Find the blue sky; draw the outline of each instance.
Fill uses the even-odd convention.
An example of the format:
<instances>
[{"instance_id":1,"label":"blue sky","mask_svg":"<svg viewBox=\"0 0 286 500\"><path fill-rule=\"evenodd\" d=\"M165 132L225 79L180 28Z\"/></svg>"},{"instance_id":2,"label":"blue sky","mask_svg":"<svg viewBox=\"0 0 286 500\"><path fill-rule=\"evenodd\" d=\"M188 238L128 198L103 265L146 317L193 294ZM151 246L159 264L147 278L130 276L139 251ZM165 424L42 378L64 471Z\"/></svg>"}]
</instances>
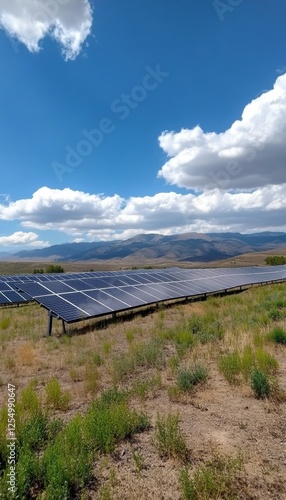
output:
<instances>
[{"instance_id":1,"label":"blue sky","mask_svg":"<svg viewBox=\"0 0 286 500\"><path fill-rule=\"evenodd\" d=\"M90 241L124 239L142 233L154 232L169 234L193 231L200 232L285 230L286 180L286 81L285 30L286 8L285 0L265 0L258 2L243 0L201 0L197 2L186 0L21 0L0 0L0 53L2 69L0 76L0 170L0 251L15 251L70 241Z\"/></svg>"}]
</instances>

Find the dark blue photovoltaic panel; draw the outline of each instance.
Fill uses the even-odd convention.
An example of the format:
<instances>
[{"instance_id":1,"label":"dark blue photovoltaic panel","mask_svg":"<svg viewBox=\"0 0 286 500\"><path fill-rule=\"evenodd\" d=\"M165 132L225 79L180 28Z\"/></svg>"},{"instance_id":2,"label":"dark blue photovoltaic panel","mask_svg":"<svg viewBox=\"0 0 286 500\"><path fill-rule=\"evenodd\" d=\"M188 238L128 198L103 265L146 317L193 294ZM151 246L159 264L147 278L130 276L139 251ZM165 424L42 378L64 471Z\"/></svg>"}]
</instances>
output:
<instances>
[{"instance_id":1,"label":"dark blue photovoltaic panel","mask_svg":"<svg viewBox=\"0 0 286 500\"><path fill-rule=\"evenodd\" d=\"M146 303L144 304L149 304L157 301L157 299L154 294L152 295L148 293L145 292L141 287L145 285L139 285L137 286L128 286L123 289L127 291L127 292L133 295L140 300L141 300Z\"/></svg>"},{"instance_id":2,"label":"dark blue photovoltaic panel","mask_svg":"<svg viewBox=\"0 0 286 500\"><path fill-rule=\"evenodd\" d=\"M100 289L110 287L109 283L103 279L101 278L86 278L85 281L88 290L89 289Z\"/></svg>"},{"instance_id":3,"label":"dark blue photovoltaic panel","mask_svg":"<svg viewBox=\"0 0 286 500\"><path fill-rule=\"evenodd\" d=\"M181 297L181 293L180 295L177 291L173 291L169 289L167 285L159 283L153 283L155 284L150 285L150 289L154 290L157 296L158 293L160 297L162 297L164 293L166 301L168 299Z\"/></svg>"},{"instance_id":4,"label":"dark blue photovoltaic panel","mask_svg":"<svg viewBox=\"0 0 286 500\"><path fill-rule=\"evenodd\" d=\"M160 292L156 290L153 289L151 284L149 285L145 284L147 285L141 285L135 288L139 289L155 298L157 301L166 300L169 298L168 294L162 291Z\"/></svg>"},{"instance_id":5,"label":"dark blue photovoltaic panel","mask_svg":"<svg viewBox=\"0 0 286 500\"><path fill-rule=\"evenodd\" d=\"M65 282L59 281L49 281L51 282L46 282L43 284L45 288L49 291L51 291L57 294L66 292L71 291L71 287L66 284ZM70 281L66 282L69 283L69 282Z\"/></svg>"},{"instance_id":6,"label":"dark blue photovoltaic panel","mask_svg":"<svg viewBox=\"0 0 286 500\"><path fill-rule=\"evenodd\" d=\"M137 272L134 274L132 274L132 278L136 280L137 281L141 284L148 283L152 282L151 276L150 279L148 275L146 277L144 274L140 274Z\"/></svg>"},{"instance_id":7,"label":"dark blue photovoltaic panel","mask_svg":"<svg viewBox=\"0 0 286 500\"><path fill-rule=\"evenodd\" d=\"M86 314L90 316L95 316L103 314L110 313L110 309L101 304L84 293L80 292L74 292L70 293L61 294L60 297L71 303L81 310Z\"/></svg>"},{"instance_id":8,"label":"dark blue photovoltaic panel","mask_svg":"<svg viewBox=\"0 0 286 500\"><path fill-rule=\"evenodd\" d=\"M90 291L86 292L86 295L88 295L97 301L109 308L110 312L123 310L129 307L127 303L122 301L115 298L109 294L109 290L106 290L106 292L99 290L92 290L94 291Z\"/></svg>"},{"instance_id":9,"label":"dark blue photovoltaic panel","mask_svg":"<svg viewBox=\"0 0 286 500\"><path fill-rule=\"evenodd\" d=\"M45 287L43 283L43 285L39 283L33 282L28 282L24 283L16 283L15 286L16 286L18 290L23 291L27 293L32 297L36 297L37 296L53 294L54 293L46 288Z\"/></svg>"},{"instance_id":10,"label":"dark blue photovoltaic panel","mask_svg":"<svg viewBox=\"0 0 286 500\"><path fill-rule=\"evenodd\" d=\"M40 303L57 316L67 322L67 323L76 321L90 317L89 315L60 297L56 295L52 295L48 296L44 296L40 298Z\"/></svg>"},{"instance_id":11,"label":"dark blue photovoltaic panel","mask_svg":"<svg viewBox=\"0 0 286 500\"><path fill-rule=\"evenodd\" d=\"M5 282L0 281L0 292L2 291L9 290L12 288Z\"/></svg>"},{"instance_id":12,"label":"dark blue photovoltaic panel","mask_svg":"<svg viewBox=\"0 0 286 500\"><path fill-rule=\"evenodd\" d=\"M8 300L12 303L18 303L25 302L27 301L27 298L22 298L24 297L22 295L13 290L9 290L11 291L6 291L2 293L8 298ZM32 300L30 299L32 298L28 299L28 300ZM25 296L27 297L27 295Z\"/></svg>"},{"instance_id":13,"label":"dark blue photovoltaic panel","mask_svg":"<svg viewBox=\"0 0 286 500\"><path fill-rule=\"evenodd\" d=\"M124 281L123 281L116 276L112 276L114 277L105 277L104 280L108 285L106 286L113 287L119 287L125 285Z\"/></svg>"},{"instance_id":14,"label":"dark blue photovoltaic panel","mask_svg":"<svg viewBox=\"0 0 286 500\"><path fill-rule=\"evenodd\" d=\"M11 301L2 293L0 293L0 303L4 305L11 303Z\"/></svg>"},{"instance_id":15,"label":"dark blue photovoltaic panel","mask_svg":"<svg viewBox=\"0 0 286 500\"><path fill-rule=\"evenodd\" d=\"M7 283L0 281L0 305L24 303L33 299L26 294L21 295L21 294L15 292L13 285L13 283Z\"/></svg>"},{"instance_id":16,"label":"dark blue photovoltaic panel","mask_svg":"<svg viewBox=\"0 0 286 500\"><path fill-rule=\"evenodd\" d=\"M113 297L118 299L124 302L124 303L128 304L129 307L137 307L137 306L146 304L146 302L136 296L137 295L133 293L135 287L131 287L127 286L129 287L120 288L111 288L105 291ZM127 288L129 289L129 294L126 289Z\"/></svg>"},{"instance_id":17,"label":"dark blue photovoltaic panel","mask_svg":"<svg viewBox=\"0 0 286 500\"><path fill-rule=\"evenodd\" d=\"M162 277L159 273L154 273L148 274L149 283L155 283L166 282L167 280ZM170 277L168 277L168 280L170 280ZM146 278L145 275L144 278Z\"/></svg>"},{"instance_id":18,"label":"dark blue photovoltaic panel","mask_svg":"<svg viewBox=\"0 0 286 500\"><path fill-rule=\"evenodd\" d=\"M128 285L133 285L140 284L136 279L132 279L134 278L129 276L123 275L120 276L120 280L121 280L123 284Z\"/></svg>"},{"instance_id":19,"label":"dark blue photovoltaic panel","mask_svg":"<svg viewBox=\"0 0 286 500\"><path fill-rule=\"evenodd\" d=\"M83 280L79 279L73 279L66 281L66 285L68 285L70 290L73 289L79 291L86 290L90 288L87 282Z\"/></svg>"}]
</instances>

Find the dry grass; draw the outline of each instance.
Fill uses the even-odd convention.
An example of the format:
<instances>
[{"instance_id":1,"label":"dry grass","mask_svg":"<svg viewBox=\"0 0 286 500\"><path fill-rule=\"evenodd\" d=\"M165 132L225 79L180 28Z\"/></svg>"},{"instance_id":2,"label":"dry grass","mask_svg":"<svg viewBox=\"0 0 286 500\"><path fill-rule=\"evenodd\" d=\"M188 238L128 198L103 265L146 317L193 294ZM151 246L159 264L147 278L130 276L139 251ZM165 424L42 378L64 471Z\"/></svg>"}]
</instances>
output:
<instances>
[{"instance_id":1,"label":"dry grass","mask_svg":"<svg viewBox=\"0 0 286 500\"><path fill-rule=\"evenodd\" d=\"M59 381L61 393L54 387L51 398L58 414L67 422L78 412L84 415L90 402L104 391L116 385L119 390L127 391L131 406L136 410L144 409L151 419L151 428L129 441L119 442L112 455L98 457L94 462L93 473L98 480L85 487L85 498L142 499L182 499L181 465L168 450L158 453L155 442L157 414L164 420L170 413L178 416L188 452L187 470L191 481L198 476L198 471L206 471L217 455L230 461L239 455L243 458L243 478L236 478L236 485L243 484L242 497L237 489L237 498L254 499L284 499L286 495L285 449L286 415L285 393L286 389L286 346L269 341L269 333L276 327L286 328L286 309L282 308L282 316L275 322L268 314L286 291L286 284L255 288L236 295L166 308L149 315L139 315L106 325L94 320L69 326L69 336L62 335L61 323L54 321L54 335L50 338L44 338L47 321L47 312L33 303L17 308L0 308L0 325L4 321L5 328L0 330L0 406L7 403L7 383L16 384L18 395L34 379L38 393L45 401L47 382L53 378ZM250 353L264 352L278 362L275 375L271 371L273 394L268 400L258 400L251 389L250 378L242 374L239 385L230 385L219 370L219 359L236 351L244 358L244 369L247 374ZM200 317L204 326L209 318L214 322L219 319L224 335L215 338L203 329L187 347L178 352L178 342L185 340L183 333L194 316ZM178 374L197 365L203 366L208 372L208 379L193 391L175 392ZM61 399L61 394L69 394L68 403ZM263 363L270 363L269 359L260 354ZM223 484L226 478L219 476Z\"/></svg>"}]
</instances>

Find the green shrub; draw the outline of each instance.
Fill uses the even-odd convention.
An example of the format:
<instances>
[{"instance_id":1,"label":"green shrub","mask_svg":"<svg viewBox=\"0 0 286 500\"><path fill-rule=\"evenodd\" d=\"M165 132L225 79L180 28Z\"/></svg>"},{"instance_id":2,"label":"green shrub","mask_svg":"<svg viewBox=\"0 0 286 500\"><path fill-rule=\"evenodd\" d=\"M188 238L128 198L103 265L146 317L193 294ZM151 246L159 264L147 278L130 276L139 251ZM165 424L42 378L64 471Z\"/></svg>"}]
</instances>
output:
<instances>
[{"instance_id":1,"label":"green shrub","mask_svg":"<svg viewBox=\"0 0 286 500\"><path fill-rule=\"evenodd\" d=\"M264 350L260 348L261 349L257 349L255 356L256 360L256 365L258 369L268 374L274 374L277 372L278 366L278 362L275 357L274 357L268 353Z\"/></svg>"},{"instance_id":2,"label":"green shrub","mask_svg":"<svg viewBox=\"0 0 286 500\"><path fill-rule=\"evenodd\" d=\"M65 411L69 408L69 404L71 397L70 393L67 391L63 391L57 378L54 377L48 381L45 388L46 394L46 404L50 407L55 410L60 410Z\"/></svg>"},{"instance_id":3,"label":"green shrub","mask_svg":"<svg viewBox=\"0 0 286 500\"><path fill-rule=\"evenodd\" d=\"M138 452L138 454L133 448L132 451L132 457L134 461L136 468L137 472L139 472L139 473L144 469L145 465L143 456Z\"/></svg>"},{"instance_id":4,"label":"green shrub","mask_svg":"<svg viewBox=\"0 0 286 500\"><path fill-rule=\"evenodd\" d=\"M283 318L283 314L280 309L272 307L268 312L268 315L271 320L274 321L278 321Z\"/></svg>"},{"instance_id":5,"label":"green shrub","mask_svg":"<svg viewBox=\"0 0 286 500\"><path fill-rule=\"evenodd\" d=\"M149 418L144 414L140 414L133 410L129 409L125 400L127 396L125 393L114 390L108 392L99 399L94 402L87 413L84 422L85 433L95 450L108 453L113 450L117 441L131 437L132 435L149 427Z\"/></svg>"},{"instance_id":6,"label":"green shrub","mask_svg":"<svg viewBox=\"0 0 286 500\"><path fill-rule=\"evenodd\" d=\"M175 356L171 356L168 361L168 365L170 369L172 374L174 374L177 370L179 366L180 362L180 361L179 357Z\"/></svg>"},{"instance_id":7,"label":"green shrub","mask_svg":"<svg viewBox=\"0 0 286 500\"><path fill-rule=\"evenodd\" d=\"M188 328L190 332L192 332L196 339L203 344L219 340L223 338L224 333L222 325L216 314L210 313L202 316L198 316L194 315L189 318L188 324Z\"/></svg>"},{"instance_id":8,"label":"green shrub","mask_svg":"<svg viewBox=\"0 0 286 500\"><path fill-rule=\"evenodd\" d=\"M185 439L183 436L179 427L179 415L170 413L166 416L162 416L158 415L157 418L155 430L155 444L159 453L161 457L176 458L183 462L187 461L188 455L188 451Z\"/></svg>"},{"instance_id":9,"label":"green shrub","mask_svg":"<svg viewBox=\"0 0 286 500\"><path fill-rule=\"evenodd\" d=\"M251 378L251 387L258 398L262 399L268 397L270 393L270 383L268 378L266 374L258 369L257 369L252 373Z\"/></svg>"},{"instance_id":10,"label":"green shrub","mask_svg":"<svg viewBox=\"0 0 286 500\"><path fill-rule=\"evenodd\" d=\"M142 400L145 400L150 392L154 392L161 387L161 383L162 384L160 375L159 375L152 377L145 380L139 379L141 380L136 380L133 386L132 390L132 394L133 394L138 397Z\"/></svg>"},{"instance_id":11,"label":"green shrub","mask_svg":"<svg viewBox=\"0 0 286 500\"><path fill-rule=\"evenodd\" d=\"M188 369L184 368L179 370L177 374L177 378L176 382L180 390L185 391L189 391L193 389L195 385L197 385L203 382L207 379L208 375L207 369L200 365L196 365L192 369Z\"/></svg>"},{"instance_id":12,"label":"green shrub","mask_svg":"<svg viewBox=\"0 0 286 500\"><path fill-rule=\"evenodd\" d=\"M17 445L22 448L26 448L38 450L44 445L48 437L49 420L47 415L42 408L42 402L35 389L35 383L31 382L22 392L19 401L17 402L15 414L16 416L17 438Z\"/></svg>"},{"instance_id":13,"label":"green shrub","mask_svg":"<svg viewBox=\"0 0 286 500\"><path fill-rule=\"evenodd\" d=\"M221 357L218 361L219 370L230 384L238 384L241 380L241 376L243 376L246 382L250 377L253 370L257 369L267 374L275 374L278 368L278 362L275 357L272 356L263 349L259 348L253 350L251 346L246 346L240 356L237 350L230 354Z\"/></svg>"},{"instance_id":14,"label":"green shrub","mask_svg":"<svg viewBox=\"0 0 286 500\"><path fill-rule=\"evenodd\" d=\"M16 470L17 478L17 498L32 498L32 490L36 485L39 486L42 484L41 470L40 465L40 461L38 456L29 446L25 446L25 447L21 449L18 455Z\"/></svg>"},{"instance_id":15,"label":"green shrub","mask_svg":"<svg viewBox=\"0 0 286 500\"><path fill-rule=\"evenodd\" d=\"M65 272L63 267L59 265L55 265L51 264L49 265L48 265L45 271L47 273L63 273Z\"/></svg>"},{"instance_id":16,"label":"green shrub","mask_svg":"<svg viewBox=\"0 0 286 500\"><path fill-rule=\"evenodd\" d=\"M83 489L92 477L92 471L97 452L108 452L113 450L115 445L119 440L132 437L135 433L147 429L150 424L148 417L129 408L127 404L127 393L114 390L107 391L90 406L85 416L77 415L66 425L60 420L52 420L44 411L41 400L36 392L34 382L21 392L22 393L16 408L16 426L17 430L16 453L17 458L16 471L18 492L16 498L44 498L50 500L80 498ZM6 433L8 410L5 406L0 413L0 497L4 499L10 499L8 488L8 457ZM61 398L54 398L54 393L58 394L58 387L56 383L57 390L52 392L52 402L62 402Z\"/></svg>"},{"instance_id":17,"label":"green shrub","mask_svg":"<svg viewBox=\"0 0 286 500\"><path fill-rule=\"evenodd\" d=\"M251 346L245 346L240 359L240 369L243 376L246 381L248 380L252 372L255 365L255 352Z\"/></svg>"},{"instance_id":18,"label":"green shrub","mask_svg":"<svg viewBox=\"0 0 286 500\"><path fill-rule=\"evenodd\" d=\"M92 363L96 366L98 367L102 365L102 359L99 353L98 352L94 352L92 355Z\"/></svg>"},{"instance_id":19,"label":"green shrub","mask_svg":"<svg viewBox=\"0 0 286 500\"><path fill-rule=\"evenodd\" d=\"M206 463L195 470L192 478L190 478L188 468L184 467L181 471L179 476L182 492L182 500L198 500L223 499L234 500L241 497L239 495L241 490L240 479L238 475L242 468L242 461L240 457L237 458L225 457L217 455L210 459Z\"/></svg>"},{"instance_id":20,"label":"green shrub","mask_svg":"<svg viewBox=\"0 0 286 500\"><path fill-rule=\"evenodd\" d=\"M188 468L186 465L180 472L180 476L179 477L182 493L182 500L195 500L199 499L199 497L196 491L194 481L190 479Z\"/></svg>"},{"instance_id":21,"label":"green shrub","mask_svg":"<svg viewBox=\"0 0 286 500\"><path fill-rule=\"evenodd\" d=\"M195 337L192 332L184 328L185 327L181 328L178 327L174 330L173 335L173 340L174 342L179 356L184 356L184 355L188 349L190 349L194 345L196 341Z\"/></svg>"},{"instance_id":22,"label":"green shrub","mask_svg":"<svg viewBox=\"0 0 286 500\"><path fill-rule=\"evenodd\" d=\"M282 265L286 264L286 260L284 256L279 256L276 255L272 256L267 256L265 259L265 263L268 265Z\"/></svg>"},{"instance_id":23,"label":"green shrub","mask_svg":"<svg viewBox=\"0 0 286 500\"><path fill-rule=\"evenodd\" d=\"M282 344L286 344L286 331L281 328L275 328L269 333L268 338L270 340L276 343Z\"/></svg>"},{"instance_id":24,"label":"green shrub","mask_svg":"<svg viewBox=\"0 0 286 500\"><path fill-rule=\"evenodd\" d=\"M95 367L93 363L87 363L85 367L84 376L84 384L86 392L95 395L97 392L99 388L99 383L100 375L97 368Z\"/></svg>"},{"instance_id":25,"label":"green shrub","mask_svg":"<svg viewBox=\"0 0 286 500\"><path fill-rule=\"evenodd\" d=\"M4 317L0 322L0 328L1 330L5 330L8 329L11 323L11 318L9 317Z\"/></svg>"},{"instance_id":26,"label":"green shrub","mask_svg":"<svg viewBox=\"0 0 286 500\"><path fill-rule=\"evenodd\" d=\"M240 359L238 351L236 351L231 354L228 354L221 357L218 361L218 366L220 371L228 382L231 384L237 384L239 381L239 377L241 369L241 366Z\"/></svg>"},{"instance_id":27,"label":"green shrub","mask_svg":"<svg viewBox=\"0 0 286 500\"><path fill-rule=\"evenodd\" d=\"M107 341L104 341L102 348L103 349L103 353L107 356L108 356L110 352L112 347L112 343L110 341L106 340Z\"/></svg>"},{"instance_id":28,"label":"green shrub","mask_svg":"<svg viewBox=\"0 0 286 500\"><path fill-rule=\"evenodd\" d=\"M162 348L162 342L158 339L155 338L146 343L138 344L133 344L130 349L130 353L134 363L134 367L146 367L148 368L161 366L163 360L162 353L163 355Z\"/></svg>"},{"instance_id":29,"label":"green shrub","mask_svg":"<svg viewBox=\"0 0 286 500\"><path fill-rule=\"evenodd\" d=\"M46 494L45 498L51 500L59 498L64 499L74 498L76 491L84 486L91 477L94 454L92 447L86 438L83 431L84 426L82 415L76 415L63 431L59 434L54 442L49 445L45 451L42 462L42 473Z\"/></svg>"}]
</instances>

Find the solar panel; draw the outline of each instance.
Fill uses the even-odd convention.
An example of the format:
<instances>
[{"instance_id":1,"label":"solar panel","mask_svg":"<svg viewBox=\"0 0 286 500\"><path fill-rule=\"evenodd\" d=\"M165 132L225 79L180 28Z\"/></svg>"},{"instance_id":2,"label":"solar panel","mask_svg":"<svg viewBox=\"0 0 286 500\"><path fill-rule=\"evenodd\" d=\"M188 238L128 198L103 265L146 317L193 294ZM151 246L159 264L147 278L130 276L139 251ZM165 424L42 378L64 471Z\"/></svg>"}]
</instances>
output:
<instances>
[{"instance_id":1,"label":"solar panel","mask_svg":"<svg viewBox=\"0 0 286 500\"><path fill-rule=\"evenodd\" d=\"M21 294L16 291L13 286L13 283L7 283L3 281L0 281L0 305L15 304L23 303L28 301L29 300L33 300L26 294Z\"/></svg>"},{"instance_id":2,"label":"solar panel","mask_svg":"<svg viewBox=\"0 0 286 500\"><path fill-rule=\"evenodd\" d=\"M25 275L0 277L0 304L19 302L34 299L49 311L51 315L59 318L68 323L128 309L158 302L221 291L245 285L269 282L286 279L286 266L230 268L191 269L170 268L166 269L153 269L109 271L77 273Z\"/></svg>"}]
</instances>

